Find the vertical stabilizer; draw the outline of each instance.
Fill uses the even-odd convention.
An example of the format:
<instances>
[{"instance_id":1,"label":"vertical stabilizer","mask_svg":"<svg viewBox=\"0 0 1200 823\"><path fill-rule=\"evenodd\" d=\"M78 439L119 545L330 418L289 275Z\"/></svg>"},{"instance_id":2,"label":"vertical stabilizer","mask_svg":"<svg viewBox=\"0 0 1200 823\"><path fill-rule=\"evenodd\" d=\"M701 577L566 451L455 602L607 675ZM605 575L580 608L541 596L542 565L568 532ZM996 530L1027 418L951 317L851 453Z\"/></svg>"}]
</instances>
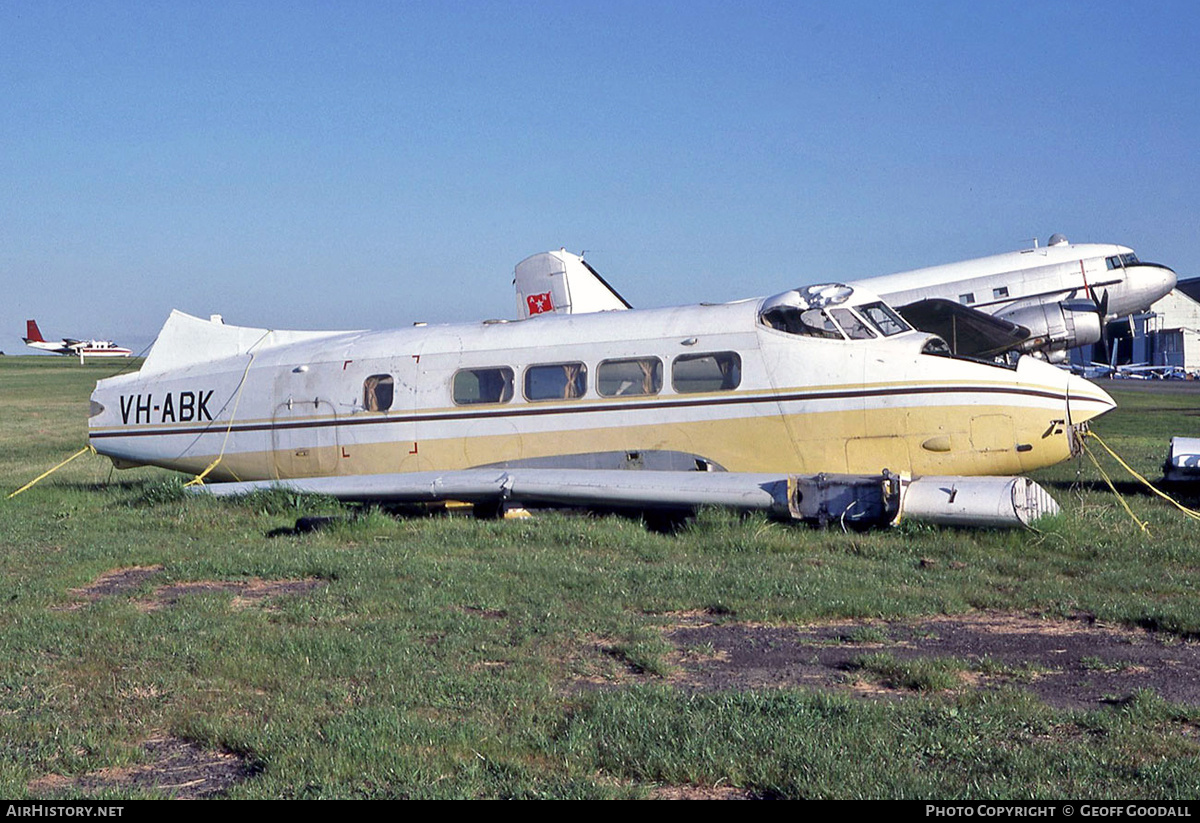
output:
<instances>
[{"instance_id":1,"label":"vertical stabilizer","mask_svg":"<svg viewBox=\"0 0 1200 823\"><path fill-rule=\"evenodd\" d=\"M35 320L29 319L27 322L27 331L25 341L26 343L35 342L45 342Z\"/></svg>"},{"instance_id":2,"label":"vertical stabilizer","mask_svg":"<svg viewBox=\"0 0 1200 823\"><path fill-rule=\"evenodd\" d=\"M632 308L582 257L560 249L561 250L536 254L518 263L515 269L514 285L516 290L518 317L524 319L537 314L548 313L574 314L627 309Z\"/></svg>"}]
</instances>

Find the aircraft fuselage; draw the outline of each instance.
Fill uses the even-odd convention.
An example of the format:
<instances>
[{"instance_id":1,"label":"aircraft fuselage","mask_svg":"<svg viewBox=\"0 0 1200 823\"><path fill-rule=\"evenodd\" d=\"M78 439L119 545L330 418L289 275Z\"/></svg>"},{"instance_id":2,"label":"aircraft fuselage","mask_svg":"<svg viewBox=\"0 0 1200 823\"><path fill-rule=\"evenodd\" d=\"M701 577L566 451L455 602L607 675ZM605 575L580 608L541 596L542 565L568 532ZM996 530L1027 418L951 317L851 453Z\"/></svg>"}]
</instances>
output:
<instances>
[{"instance_id":1,"label":"aircraft fuselage","mask_svg":"<svg viewBox=\"0 0 1200 823\"><path fill-rule=\"evenodd\" d=\"M431 326L379 332L279 332L226 326L174 313L140 372L101 380L92 397L90 443L120 466L150 464L196 474L216 462L211 479L259 480L413 472L503 465L569 468L666 468L713 471L875 474L884 468L913 475L1016 474L1067 459L1074 448L1073 427L1114 406L1109 396L1086 381L1028 357L1011 368L935 354L940 340L889 321L880 302L859 288L824 329L803 331L778 319L787 307L778 297L728 304L576 315L544 315L521 321ZM865 316L883 317L883 329Z\"/></svg>"},{"instance_id":2,"label":"aircraft fuselage","mask_svg":"<svg viewBox=\"0 0 1200 823\"><path fill-rule=\"evenodd\" d=\"M950 298L990 314L1005 316L1022 308L1055 302L1098 299L1107 291L1106 318L1113 319L1145 310L1174 287L1177 275L1166 266L1138 261L1131 248L1112 244L1063 244L1037 248L865 279L859 283L877 293L891 305L901 305L932 297ZM952 285L956 294L947 293L947 284Z\"/></svg>"}]
</instances>

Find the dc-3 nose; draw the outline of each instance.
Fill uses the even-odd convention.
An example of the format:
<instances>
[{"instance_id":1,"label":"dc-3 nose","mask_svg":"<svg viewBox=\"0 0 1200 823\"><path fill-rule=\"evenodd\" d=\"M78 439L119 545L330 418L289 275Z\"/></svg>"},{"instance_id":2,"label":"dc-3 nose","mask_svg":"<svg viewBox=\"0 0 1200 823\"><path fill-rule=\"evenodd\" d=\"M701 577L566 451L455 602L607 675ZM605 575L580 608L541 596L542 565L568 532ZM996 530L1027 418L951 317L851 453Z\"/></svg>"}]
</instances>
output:
<instances>
[{"instance_id":1,"label":"dc-3 nose","mask_svg":"<svg viewBox=\"0 0 1200 823\"><path fill-rule=\"evenodd\" d=\"M1126 287L1130 293L1126 302L1128 307L1120 311L1135 311L1146 307L1174 289L1177 283L1177 274L1165 265L1144 262L1127 268Z\"/></svg>"}]
</instances>

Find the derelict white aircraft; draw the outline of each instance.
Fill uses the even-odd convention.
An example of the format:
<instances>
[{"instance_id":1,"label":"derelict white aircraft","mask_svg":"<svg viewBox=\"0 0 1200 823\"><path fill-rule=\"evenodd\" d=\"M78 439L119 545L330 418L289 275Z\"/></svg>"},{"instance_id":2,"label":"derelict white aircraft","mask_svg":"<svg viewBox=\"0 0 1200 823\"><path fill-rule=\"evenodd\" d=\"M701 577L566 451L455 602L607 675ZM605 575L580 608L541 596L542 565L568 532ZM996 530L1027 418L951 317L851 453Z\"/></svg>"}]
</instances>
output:
<instances>
[{"instance_id":1,"label":"derelict white aircraft","mask_svg":"<svg viewBox=\"0 0 1200 823\"><path fill-rule=\"evenodd\" d=\"M1009 366L954 357L942 339L916 330L866 288L831 283L728 304L581 314L542 313L525 320L417 326L393 331L300 332L238 327L173 311L140 371L99 381L91 399L89 442L118 467L153 465L195 474L206 472L213 492L235 494L276 484L353 499L419 502L463 500L484 506L539 503L677 510L712 504L758 509L805 521L891 522L921 483L949 518L983 494L965 522L979 522L980 509L1000 507L997 523L1011 524L1055 508L1052 500L1023 477L1002 477L984 488L971 485L972 476L1017 474L1068 459L1077 449L1079 427L1115 406L1109 395L1082 379L1029 357Z\"/></svg>"},{"instance_id":2,"label":"derelict white aircraft","mask_svg":"<svg viewBox=\"0 0 1200 823\"><path fill-rule=\"evenodd\" d=\"M38 350L61 355L78 356L82 363L86 357L129 357L133 354L132 350L117 345L111 341L99 340L81 340L66 338L56 342L45 341L35 320L29 319L27 323L26 335L24 341L27 346Z\"/></svg>"},{"instance_id":3,"label":"derelict white aircraft","mask_svg":"<svg viewBox=\"0 0 1200 823\"><path fill-rule=\"evenodd\" d=\"M1143 311L1174 288L1177 274L1166 266L1139 261L1131 248L1110 244L1072 244L1056 233L1045 246L915 270L859 280L851 283L876 293L918 329L943 337L956 355L990 358L1008 352L1031 353L1055 363L1065 363L1069 349L1102 342L1106 322ZM519 317L546 311L569 313L615 310L629 306L582 258L562 250L532 256L518 265L515 274Z\"/></svg>"},{"instance_id":4,"label":"derelict white aircraft","mask_svg":"<svg viewBox=\"0 0 1200 823\"><path fill-rule=\"evenodd\" d=\"M1065 363L1070 349L1104 341L1106 323L1141 312L1176 287L1176 273L1166 266L1140 261L1131 248L1110 244L1070 244L1062 234L1054 234L1044 246L971 260L866 279L860 282L884 296L916 327L944 336L956 353L974 356L992 356L1008 351L1033 353L1055 363Z\"/></svg>"}]
</instances>

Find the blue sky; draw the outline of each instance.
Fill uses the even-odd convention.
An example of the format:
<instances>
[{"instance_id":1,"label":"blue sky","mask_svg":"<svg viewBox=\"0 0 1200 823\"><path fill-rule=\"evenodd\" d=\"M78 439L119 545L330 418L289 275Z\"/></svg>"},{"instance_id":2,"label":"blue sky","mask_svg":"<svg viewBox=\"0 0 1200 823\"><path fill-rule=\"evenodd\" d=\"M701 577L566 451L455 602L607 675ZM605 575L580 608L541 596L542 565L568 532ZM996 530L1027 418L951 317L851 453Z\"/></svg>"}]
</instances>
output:
<instances>
[{"instance_id":1,"label":"blue sky","mask_svg":"<svg viewBox=\"0 0 1200 823\"><path fill-rule=\"evenodd\" d=\"M101 336L144 347L173 308L247 325L283 328L375 328L514 315L510 273L519 259L550 248L586 249L589 261L636 306L737 299L819 281L851 279L1011 250L1060 231L1076 242L1120 242L1188 277L1200 273L1200 3L627 2L18 2L0 0L0 349L17 353L26 317L36 317L47 335Z\"/></svg>"}]
</instances>

